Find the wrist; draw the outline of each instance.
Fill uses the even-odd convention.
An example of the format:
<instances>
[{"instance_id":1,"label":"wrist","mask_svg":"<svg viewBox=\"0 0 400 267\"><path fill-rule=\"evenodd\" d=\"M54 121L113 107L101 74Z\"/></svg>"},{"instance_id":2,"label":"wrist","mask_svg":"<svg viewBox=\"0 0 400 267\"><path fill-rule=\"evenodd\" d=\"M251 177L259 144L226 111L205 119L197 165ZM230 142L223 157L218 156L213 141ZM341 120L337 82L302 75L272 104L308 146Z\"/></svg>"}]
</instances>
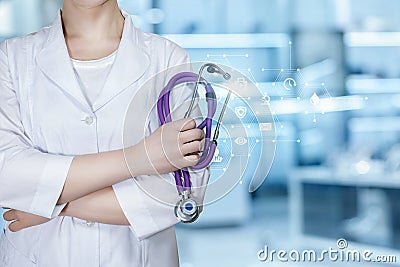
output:
<instances>
[{"instance_id":1,"label":"wrist","mask_svg":"<svg viewBox=\"0 0 400 267\"><path fill-rule=\"evenodd\" d=\"M131 177L135 177L137 176L146 174L146 161L147 157L146 152L144 148L144 144L145 143L141 142L137 144L128 148L124 149L124 153L126 166L129 172Z\"/></svg>"}]
</instances>

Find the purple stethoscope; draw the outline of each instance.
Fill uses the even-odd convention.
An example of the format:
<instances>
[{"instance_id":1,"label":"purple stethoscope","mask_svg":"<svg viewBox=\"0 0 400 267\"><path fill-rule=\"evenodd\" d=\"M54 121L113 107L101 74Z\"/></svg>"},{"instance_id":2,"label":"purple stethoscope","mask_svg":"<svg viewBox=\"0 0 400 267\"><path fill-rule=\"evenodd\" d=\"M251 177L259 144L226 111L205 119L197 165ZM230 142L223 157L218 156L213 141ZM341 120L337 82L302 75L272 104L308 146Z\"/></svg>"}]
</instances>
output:
<instances>
[{"instance_id":1,"label":"purple stethoscope","mask_svg":"<svg viewBox=\"0 0 400 267\"><path fill-rule=\"evenodd\" d=\"M213 138L211 140L212 124L212 120L217 108L217 101L215 92L210 83L205 80L202 76L203 71L207 66L207 72L214 73L222 75L225 80L229 80L232 76L215 64L211 63L205 63L200 69L198 74L191 72L182 72L175 75L171 78L165 87L161 92L157 104L157 110L161 126L171 121L170 110L170 94L174 87L184 83L194 83L195 85L189 108L185 114L185 118L189 117L193 108L197 95L198 85L202 84L206 91L206 98L208 111L206 117L196 128L206 130L204 148L198 163L190 168L194 170L198 170L206 168L212 162L217 145L217 141L222 120L224 114L231 95L231 91L229 91L218 119ZM179 220L185 223L190 223L195 221L198 217L200 212L200 208L194 199L190 198L191 192L191 186L190 175L186 167L179 170L174 171L175 181L180 198L174 209L175 214Z\"/></svg>"}]
</instances>

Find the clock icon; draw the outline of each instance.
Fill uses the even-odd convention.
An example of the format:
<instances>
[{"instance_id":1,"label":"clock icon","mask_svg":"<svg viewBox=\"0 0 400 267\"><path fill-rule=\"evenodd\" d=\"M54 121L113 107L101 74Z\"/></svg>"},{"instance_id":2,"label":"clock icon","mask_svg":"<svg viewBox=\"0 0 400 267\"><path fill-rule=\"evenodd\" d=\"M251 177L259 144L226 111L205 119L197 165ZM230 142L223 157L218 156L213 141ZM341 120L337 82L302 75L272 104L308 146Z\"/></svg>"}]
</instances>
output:
<instances>
[{"instance_id":1,"label":"clock icon","mask_svg":"<svg viewBox=\"0 0 400 267\"><path fill-rule=\"evenodd\" d=\"M294 80L296 79L290 78L286 78L283 83L285 89L290 91L290 90L294 89L297 85L296 81Z\"/></svg>"}]
</instances>

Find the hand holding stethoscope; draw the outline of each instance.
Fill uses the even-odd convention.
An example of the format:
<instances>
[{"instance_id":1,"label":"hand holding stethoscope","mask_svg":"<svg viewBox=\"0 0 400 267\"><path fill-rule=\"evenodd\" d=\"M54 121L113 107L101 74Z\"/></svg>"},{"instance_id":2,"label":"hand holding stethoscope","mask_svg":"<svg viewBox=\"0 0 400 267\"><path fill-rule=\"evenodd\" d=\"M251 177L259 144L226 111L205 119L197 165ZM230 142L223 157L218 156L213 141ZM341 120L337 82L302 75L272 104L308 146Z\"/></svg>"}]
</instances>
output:
<instances>
[{"instance_id":1,"label":"hand holding stethoscope","mask_svg":"<svg viewBox=\"0 0 400 267\"><path fill-rule=\"evenodd\" d=\"M199 84L203 85L206 91L206 98L208 111L205 119L196 128L206 130L204 148L197 164L190 168L197 170L205 168L210 165L216 149L219 132L222 120L224 114L231 95L231 91L229 91L220 114L213 137L211 140L212 124L212 120L215 114L217 106L217 101L215 92L211 85L202 77L205 67L209 73L216 73L222 75L225 80L229 80L231 77L230 73L225 72L219 67L212 63L205 63L200 69L199 73L185 72L179 73L172 77L164 89L162 90L157 103L157 110L161 126L171 121L169 100L172 89L176 86L185 83L194 83L195 86L190 105L185 115L185 118L189 117L194 105ZM175 181L180 198L175 207L175 214L179 220L185 223L189 223L195 221L198 217L200 212L200 208L197 204L191 197L191 184L189 172L185 167L184 168L174 171Z\"/></svg>"}]
</instances>

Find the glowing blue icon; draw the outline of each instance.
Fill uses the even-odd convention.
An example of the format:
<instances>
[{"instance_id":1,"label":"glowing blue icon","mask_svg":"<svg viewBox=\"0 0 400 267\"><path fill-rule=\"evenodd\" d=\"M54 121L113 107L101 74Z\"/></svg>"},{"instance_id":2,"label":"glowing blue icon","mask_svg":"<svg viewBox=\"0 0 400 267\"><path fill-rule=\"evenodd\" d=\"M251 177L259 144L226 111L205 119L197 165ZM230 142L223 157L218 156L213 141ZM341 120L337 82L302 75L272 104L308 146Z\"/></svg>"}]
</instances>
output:
<instances>
[{"instance_id":1,"label":"glowing blue icon","mask_svg":"<svg viewBox=\"0 0 400 267\"><path fill-rule=\"evenodd\" d=\"M239 107L235 107L235 113L239 119L243 119L246 115L247 111L247 108L244 106L237 106Z\"/></svg>"},{"instance_id":2,"label":"glowing blue icon","mask_svg":"<svg viewBox=\"0 0 400 267\"><path fill-rule=\"evenodd\" d=\"M220 149L216 148L212 162L215 163L221 163L223 161L223 157L219 156L219 150Z\"/></svg>"},{"instance_id":3,"label":"glowing blue icon","mask_svg":"<svg viewBox=\"0 0 400 267\"><path fill-rule=\"evenodd\" d=\"M241 146L246 144L247 143L247 139L244 137L239 137L234 140L234 141L237 145Z\"/></svg>"},{"instance_id":4,"label":"glowing blue icon","mask_svg":"<svg viewBox=\"0 0 400 267\"><path fill-rule=\"evenodd\" d=\"M310 103L315 106L319 104L320 103L320 99L318 95L314 92L312 96L310 98Z\"/></svg>"},{"instance_id":5,"label":"glowing blue icon","mask_svg":"<svg viewBox=\"0 0 400 267\"><path fill-rule=\"evenodd\" d=\"M261 99L262 103L261 105L269 105L270 103L270 96L268 96L265 92L263 96Z\"/></svg>"},{"instance_id":6,"label":"glowing blue icon","mask_svg":"<svg viewBox=\"0 0 400 267\"><path fill-rule=\"evenodd\" d=\"M296 81L294 80L296 79L290 78L286 78L283 83L284 87L286 90L290 90L294 89L297 85Z\"/></svg>"},{"instance_id":7,"label":"glowing blue icon","mask_svg":"<svg viewBox=\"0 0 400 267\"><path fill-rule=\"evenodd\" d=\"M260 131L272 131L273 127L272 129L272 123L259 123L259 127Z\"/></svg>"},{"instance_id":8,"label":"glowing blue icon","mask_svg":"<svg viewBox=\"0 0 400 267\"><path fill-rule=\"evenodd\" d=\"M248 81L243 77L238 77L235 82L236 86L240 89L247 89L248 85Z\"/></svg>"}]
</instances>

